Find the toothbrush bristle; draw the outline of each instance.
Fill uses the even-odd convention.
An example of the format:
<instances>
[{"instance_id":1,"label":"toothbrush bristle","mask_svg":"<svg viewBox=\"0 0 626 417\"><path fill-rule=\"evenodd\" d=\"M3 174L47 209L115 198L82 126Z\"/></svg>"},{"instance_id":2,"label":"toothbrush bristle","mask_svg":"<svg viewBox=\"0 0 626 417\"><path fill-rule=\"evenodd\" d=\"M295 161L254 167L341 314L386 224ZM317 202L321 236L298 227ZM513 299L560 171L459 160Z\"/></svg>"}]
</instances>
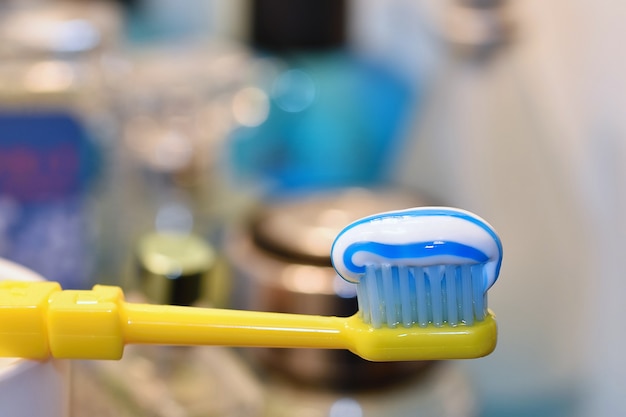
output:
<instances>
[{"instance_id":1,"label":"toothbrush bristle","mask_svg":"<svg viewBox=\"0 0 626 417\"><path fill-rule=\"evenodd\" d=\"M394 328L398 326L410 327L416 325L423 327L431 325L438 327L447 326L456 326L460 324L471 325L475 322L484 320L487 308L484 287L484 264L417 266L382 264L371 264L366 266L366 271L357 287L359 310L363 320L374 328L387 327Z\"/></svg>"}]
</instances>

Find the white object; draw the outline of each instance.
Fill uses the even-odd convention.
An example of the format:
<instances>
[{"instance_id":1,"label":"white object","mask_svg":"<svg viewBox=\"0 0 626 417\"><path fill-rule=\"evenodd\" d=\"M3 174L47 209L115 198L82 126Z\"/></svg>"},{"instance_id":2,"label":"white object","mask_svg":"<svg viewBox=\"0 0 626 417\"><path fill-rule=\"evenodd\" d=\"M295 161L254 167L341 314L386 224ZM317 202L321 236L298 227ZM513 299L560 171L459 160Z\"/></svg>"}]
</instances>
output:
<instances>
[{"instance_id":1,"label":"white object","mask_svg":"<svg viewBox=\"0 0 626 417\"><path fill-rule=\"evenodd\" d=\"M69 363L65 361L51 360L41 362L14 358L0 358L0 416L7 417L67 417L69 413ZM44 280L41 276L28 269L0 258L0 281L9 279L13 280L34 281Z\"/></svg>"}]
</instances>

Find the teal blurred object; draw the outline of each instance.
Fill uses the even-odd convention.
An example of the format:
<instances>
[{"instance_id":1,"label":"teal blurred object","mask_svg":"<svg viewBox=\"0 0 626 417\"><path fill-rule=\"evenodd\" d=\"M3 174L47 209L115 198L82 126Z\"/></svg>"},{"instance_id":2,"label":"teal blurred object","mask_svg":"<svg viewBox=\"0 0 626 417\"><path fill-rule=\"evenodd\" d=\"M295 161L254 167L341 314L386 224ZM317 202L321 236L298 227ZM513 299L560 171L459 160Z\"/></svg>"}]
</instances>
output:
<instances>
[{"instance_id":1,"label":"teal blurred object","mask_svg":"<svg viewBox=\"0 0 626 417\"><path fill-rule=\"evenodd\" d=\"M233 133L229 145L229 160L235 179L260 182L271 193L294 190L376 185L385 181L392 154L399 144L403 129L418 97L413 85L399 77L383 63L366 59L351 52L345 44L346 7L343 1L298 1L285 4L271 0L259 0L254 3L252 41L260 60L273 63L270 72L266 67L256 75L258 88L267 102L267 113L258 122L240 125Z\"/></svg>"}]
</instances>

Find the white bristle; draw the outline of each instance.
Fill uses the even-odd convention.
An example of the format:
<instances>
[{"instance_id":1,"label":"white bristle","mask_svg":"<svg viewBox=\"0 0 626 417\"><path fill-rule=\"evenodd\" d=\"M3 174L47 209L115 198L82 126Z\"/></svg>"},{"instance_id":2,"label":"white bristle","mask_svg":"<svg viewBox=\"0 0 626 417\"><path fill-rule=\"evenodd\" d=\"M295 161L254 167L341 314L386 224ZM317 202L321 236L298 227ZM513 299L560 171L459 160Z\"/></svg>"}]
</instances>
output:
<instances>
[{"instance_id":1,"label":"white bristle","mask_svg":"<svg viewBox=\"0 0 626 417\"><path fill-rule=\"evenodd\" d=\"M457 268L448 264L445 268L445 272L446 296L447 320L448 324L454 326L458 324L459 317L457 291Z\"/></svg>"},{"instance_id":2,"label":"white bristle","mask_svg":"<svg viewBox=\"0 0 626 417\"><path fill-rule=\"evenodd\" d=\"M454 326L461 324L471 325L476 321L484 320L486 313L486 299L484 291L484 264L464 265L440 265L423 267L384 265L367 265L365 274L357 286L360 313L364 322L371 324L374 328L387 327L394 328L400 325L406 327L417 325L421 327L432 325L437 327Z\"/></svg>"},{"instance_id":3,"label":"white bristle","mask_svg":"<svg viewBox=\"0 0 626 417\"><path fill-rule=\"evenodd\" d=\"M414 298L411 297L411 284L409 280L409 275L408 268L395 268L398 272L398 277L400 297L400 301L402 320L402 325L409 328L413 323L413 318L415 314L415 308L416 304Z\"/></svg>"},{"instance_id":4,"label":"white bristle","mask_svg":"<svg viewBox=\"0 0 626 417\"><path fill-rule=\"evenodd\" d=\"M413 323L417 322L420 326L424 327L428 324L430 319L428 312L429 307L428 302L427 279L422 268L413 268L410 273L415 281L415 291L414 295L416 300L417 310L417 316L413 318Z\"/></svg>"}]
</instances>

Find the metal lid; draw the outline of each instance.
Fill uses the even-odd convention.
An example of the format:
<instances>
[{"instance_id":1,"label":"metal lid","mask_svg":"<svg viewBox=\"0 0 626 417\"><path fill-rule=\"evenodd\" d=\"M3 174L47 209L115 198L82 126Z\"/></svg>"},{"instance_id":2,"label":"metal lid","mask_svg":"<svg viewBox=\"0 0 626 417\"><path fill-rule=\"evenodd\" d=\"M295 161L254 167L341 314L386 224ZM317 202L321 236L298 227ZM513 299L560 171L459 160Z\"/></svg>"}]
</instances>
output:
<instances>
[{"instance_id":1,"label":"metal lid","mask_svg":"<svg viewBox=\"0 0 626 417\"><path fill-rule=\"evenodd\" d=\"M359 218L378 212L406 208L422 204L422 200L411 194L397 191L375 191L357 188L329 193L313 194L300 198L276 202L268 206L256 216L252 224L252 234L255 244L260 248L276 255L288 258L293 262L324 266L330 266L330 249L337 234L349 223Z\"/></svg>"},{"instance_id":2,"label":"metal lid","mask_svg":"<svg viewBox=\"0 0 626 417\"><path fill-rule=\"evenodd\" d=\"M273 202L262 209L252 220L250 227L230 234L225 249L233 274L233 307L251 310L320 315L349 316L357 312L356 288L339 277L331 266L330 251L334 238L347 224L364 216L378 212L426 205L425 201L411 193L394 190L346 189L342 191L310 194ZM430 365L424 362L400 363L375 363L366 361L347 351L304 349L253 349L248 354L267 369L278 372L302 383L328 387L351 388L387 385L390 380L397 380L404 376L411 376Z\"/></svg>"},{"instance_id":3,"label":"metal lid","mask_svg":"<svg viewBox=\"0 0 626 417\"><path fill-rule=\"evenodd\" d=\"M197 236L188 234L166 233L152 233L141 237L137 249L137 256L140 273L140 285L142 290L151 302L180 305L191 305L201 296L203 288L203 282L215 263L216 259L215 253L209 244Z\"/></svg>"}]
</instances>

